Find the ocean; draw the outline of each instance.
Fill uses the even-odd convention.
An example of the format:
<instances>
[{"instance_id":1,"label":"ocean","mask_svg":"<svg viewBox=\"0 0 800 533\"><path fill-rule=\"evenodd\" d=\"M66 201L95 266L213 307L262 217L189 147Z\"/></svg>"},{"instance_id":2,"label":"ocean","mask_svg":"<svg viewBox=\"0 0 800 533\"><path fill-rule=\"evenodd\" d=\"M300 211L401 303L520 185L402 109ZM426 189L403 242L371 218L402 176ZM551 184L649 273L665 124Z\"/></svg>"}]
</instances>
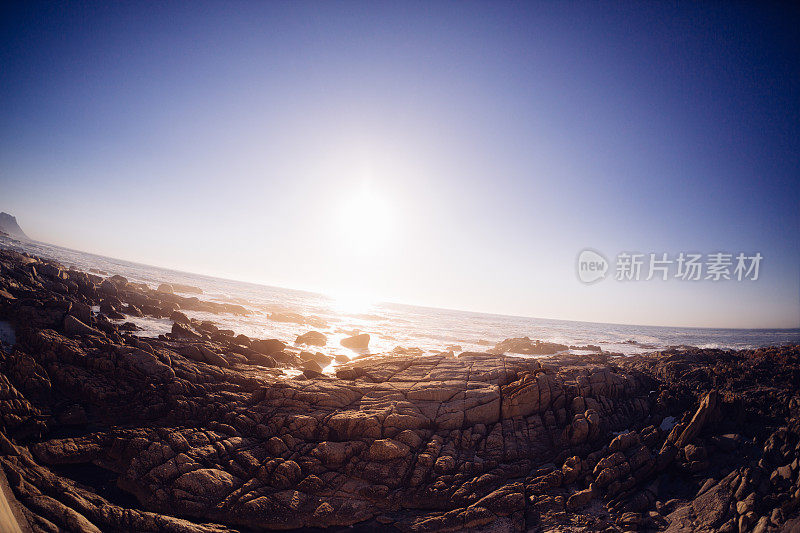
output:
<instances>
[{"instance_id":1,"label":"ocean","mask_svg":"<svg viewBox=\"0 0 800 533\"><path fill-rule=\"evenodd\" d=\"M311 330L321 331L328 337L327 347L316 350L331 355L343 354L352 357L354 353L339 344L340 339L359 332L370 334L369 353L388 353L398 347L419 349L419 353L436 353L444 351L485 351L506 338L522 337L575 346L598 345L605 351L627 354L641 353L682 345L710 348L742 349L800 341L800 329L721 329L664 327L610 324L488 314L390 303L368 304L361 308L347 308L334 298L321 294L218 278L160 268L68 249L46 243L17 241L5 246L59 261L64 265L87 271L94 269L123 276L132 281L145 283L155 288L162 283L178 283L199 287L203 292L200 299L241 304L254 313L247 316L186 311L190 318L213 321L221 328L259 338L277 338L289 344L293 344L296 336ZM142 329L135 334L153 336L171 331L172 322L166 319L126 317Z\"/></svg>"}]
</instances>

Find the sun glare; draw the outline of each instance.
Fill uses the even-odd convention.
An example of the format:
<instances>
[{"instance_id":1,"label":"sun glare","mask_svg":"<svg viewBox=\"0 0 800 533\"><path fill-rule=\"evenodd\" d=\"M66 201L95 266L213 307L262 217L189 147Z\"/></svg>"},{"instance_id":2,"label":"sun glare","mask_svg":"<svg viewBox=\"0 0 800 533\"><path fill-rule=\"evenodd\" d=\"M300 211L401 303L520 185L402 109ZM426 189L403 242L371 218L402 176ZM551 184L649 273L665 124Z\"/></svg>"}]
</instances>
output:
<instances>
[{"instance_id":1,"label":"sun glare","mask_svg":"<svg viewBox=\"0 0 800 533\"><path fill-rule=\"evenodd\" d=\"M384 248L390 240L394 227L391 206L385 197L381 195L367 185L363 185L360 189L347 195L342 202L338 214L339 235L340 245L349 253L364 257L372 255Z\"/></svg>"},{"instance_id":2,"label":"sun glare","mask_svg":"<svg viewBox=\"0 0 800 533\"><path fill-rule=\"evenodd\" d=\"M342 292L331 295L333 299L332 308L336 313L348 315L365 314L371 309L374 303L373 299L365 293L353 292Z\"/></svg>"}]
</instances>

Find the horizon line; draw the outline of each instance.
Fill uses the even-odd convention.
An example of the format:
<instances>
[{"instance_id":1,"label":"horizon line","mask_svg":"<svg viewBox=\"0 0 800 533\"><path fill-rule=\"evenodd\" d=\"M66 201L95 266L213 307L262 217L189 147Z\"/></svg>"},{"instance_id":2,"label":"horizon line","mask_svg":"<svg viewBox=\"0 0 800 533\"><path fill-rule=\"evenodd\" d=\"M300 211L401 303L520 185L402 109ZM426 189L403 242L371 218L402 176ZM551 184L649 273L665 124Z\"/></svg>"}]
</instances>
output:
<instances>
[{"instance_id":1,"label":"horizon line","mask_svg":"<svg viewBox=\"0 0 800 533\"><path fill-rule=\"evenodd\" d=\"M606 322L544 317L540 317L528 315L519 315L497 312L462 309L415 303L381 300L376 300L369 303L373 305L387 304L446 311L502 317L568 322L588 324L639 327L685 329L693 330L768 331L800 331L800 325L793 327L720 327L698 326L684 326L653 324L637 324L614 322ZM261 281L246 280L234 278L155 265L124 258L114 257L94 252L72 248L58 244L33 239L29 237L28 241L64 249L73 252L87 254L111 260L122 261L145 267L160 269L182 274L186 274L260 286L270 288L306 293L327 298L336 301L337 297L327 292L305 288L285 287Z\"/></svg>"}]
</instances>

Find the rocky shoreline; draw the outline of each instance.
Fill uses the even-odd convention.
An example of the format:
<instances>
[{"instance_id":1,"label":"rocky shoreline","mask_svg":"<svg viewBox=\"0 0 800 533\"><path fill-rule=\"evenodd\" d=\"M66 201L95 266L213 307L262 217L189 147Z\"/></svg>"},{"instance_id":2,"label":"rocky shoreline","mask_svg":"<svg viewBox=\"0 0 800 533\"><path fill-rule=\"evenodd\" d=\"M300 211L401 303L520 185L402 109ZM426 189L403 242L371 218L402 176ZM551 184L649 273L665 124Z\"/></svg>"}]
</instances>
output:
<instances>
[{"instance_id":1,"label":"rocky shoreline","mask_svg":"<svg viewBox=\"0 0 800 533\"><path fill-rule=\"evenodd\" d=\"M397 353L342 361L333 377L320 372L326 362L310 351L296 352L278 339L252 339L186 318L182 309L218 313L248 313L242 305L213 303L134 283L119 276L105 278L17 252L0 250L0 321L8 321L16 343L0 343L0 466L30 531L132 531L211 532L309 528L418 531L799 531L800 474L800 346L738 351L682 349L625 358L599 353L535 358L472 352L419 356ZM175 322L171 335L139 339L119 319L130 315L169 318ZM525 339L532 354L550 347Z\"/></svg>"}]
</instances>

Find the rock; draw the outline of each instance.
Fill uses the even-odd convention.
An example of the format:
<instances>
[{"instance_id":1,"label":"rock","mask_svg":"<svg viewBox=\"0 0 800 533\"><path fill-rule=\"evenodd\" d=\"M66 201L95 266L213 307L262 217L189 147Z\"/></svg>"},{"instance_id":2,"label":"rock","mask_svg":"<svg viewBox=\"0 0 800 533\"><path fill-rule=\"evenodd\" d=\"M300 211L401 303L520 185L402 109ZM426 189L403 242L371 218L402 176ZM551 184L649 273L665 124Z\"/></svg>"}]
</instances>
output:
<instances>
[{"instance_id":1,"label":"rock","mask_svg":"<svg viewBox=\"0 0 800 533\"><path fill-rule=\"evenodd\" d=\"M72 304L70 311L70 314L76 318L81 322L85 324L90 324L92 320L92 314L91 307L85 304L78 302Z\"/></svg>"},{"instance_id":2,"label":"rock","mask_svg":"<svg viewBox=\"0 0 800 533\"><path fill-rule=\"evenodd\" d=\"M363 350L367 349L370 339L370 334L359 334L349 337L345 338L341 340L341 345L347 348L354 350Z\"/></svg>"},{"instance_id":3,"label":"rock","mask_svg":"<svg viewBox=\"0 0 800 533\"><path fill-rule=\"evenodd\" d=\"M64 320L64 330L66 334L71 336L76 335L87 335L104 336L104 334L98 330L88 326L76 318L71 315L67 315Z\"/></svg>"},{"instance_id":4,"label":"rock","mask_svg":"<svg viewBox=\"0 0 800 533\"><path fill-rule=\"evenodd\" d=\"M247 360L252 364L253 364L269 368L274 368L278 366L276 359L271 356L262 354L257 352L251 352L246 355Z\"/></svg>"},{"instance_id":5,"label":"rock","mask_svg":"<svg viewBox=\"0 0 800 533\"><path fill-rule=\"evenodd\" d=\"M183 313L179 311L174 311L169 315L169 319L178 324L185 326L190 326L191 322L189 318Z\"/></svg>"},{"instance_id":6,"label":"rock","mask_svg":"<svg viewBox=\"0 0 800 533\"><path fill-rule=\"evenodd\" d=\"M234 340L238 345L243 346L250 347L251 343L251 340L246 336L242 334L240 334L236 336Z\"/></svg>"},{"instance_id":7,"label":"rock","mask_svg":"<svg viewBox=\"0 0 800 533\"><path fill-rule=\"evenodd\" d=\"M297 313L289 312L271 312L268 317L271 320L279 322L284 322L301 324L305 324L306 322L305 318L301 315Z\"/></svg>"},{"instance_id":8,"label":"rock","mask_svg":"<svg viewBox=\"0 0 800 533\"><path fill-rule=\"evenodd\" d=\"M289 450L284 441L278 437L271 437L267 443L267 449L270 454L277 457L281 456L287 453Z\"/></svg>"},{"instance_id":9,"label":"rock","mask_svg":"<svg viewBox=\"0 0 800 533\"><path fill-rule=\"evenodd\" d=\"M235 486L235 478L230 474L222 470L211 468L203 468L186 473L176 479L174 483L175 488L195 497L203 501L207 501L225 496L231 492Z\"/></svg>"},{"instance_id":10,"label":"rock","mask_svg":"<svg viewBox=\"0 0 800 533\"><path fill-rule=\"evenodd\" d=\"M694 499L692 503L692 507L697 518L696 523L702 527L710 528L720 523L728 509L732 493L730 488L724 480L718 483L708 490Z\"/></svg>"},{"instance_id":11,"label":"rock","mask_svg":"<svg viewBox=\"0 0 800 533\"><path fill-rule=\"evenodd\" d=\"M330 442L326 441L321 443L311 451L311 455L321 460L324 465L331 467L335 467L343 464L348 460L352 453L353 447L347 443L339 442Z\"/></svg>"},{"instance_id":12,"label":"rock","mask_svg":"<svg viewBox=\"0 0 800 533\"><path fill-rule=\"evenodd\" d=\"M718 393L715 391L710 391L703 399L688 426L683 431L678 439L675 443L676 447L681 448L685 446L695 439L699 435L710 416L716 408L718 400Z\"/></svg>"},{"instance_id":13,"label":"rock","mask_svg":"<svg viewBox=\"0 0 800 533\"><path fill-rule=\"evenodd\" d=\"M386 461L405 457L410 453L410 448L406 445L400 442L395 441L391 439L378 439L373 442L368 451L368 459L375 461Z\"/></svg>"},{"instance_id":14,"label":"rock","mask_svg":"<svg viewBox=\"0 0 800 533\"><path fill-rule=\"evenodd\" d=\"M4 290L0 289L0 299L11 300L15 300L16 298L8 292Z\"/></svg>"},{"instance_id":15,"label":"rock","mask_svg":"<svg viewBox=\"0 0 800 533\"><path fill-rule=\"evenodd\" d=\"M777 484L783 481L791 481L792 471L790 465L786 465L777 468L771 473L770 480L772 484Z\"/></svg>"},{"instance_id":16,"label":"rock","mask_svg":"<svg viewBox=\"0 0 800 533\"><path fill-rule=\"evenodd\" d=\"M595 496L593 490L590 488L575 493L570 496L567 501L566 504L567 509L571 511L576 511L586 506Z\"/></svg>"},{"instance_id":17,"label":"rock","mask_svg":"<svg viewBox=\"0 0 800 533\"><path fill-rule=\"evenodd\" d=\"M205 346L201 344L196 347L201 354L204 361L210 364L222 367L226 367L230 366L227 360L221 355L211 350Z\"/></svg>"},{"instance_id":18,"label":"rock","mask_svg":"<svg viewBox=\"0 0 800 533\"><path fill-rule=\"evenodd\" d=\"M542 411L549 407L550 397L550 378L542 373L537 375L528 373L524 375L519 379L501 388L501 396L503 397L501 418L512 418L518 416L525 416Z\"/></svg>"},{"instance_id":19,"label":"rock","mask_svg":"<svg viewBox=\"0 0 800 533\"><path fill-rule=\"evenodd\" d=\"M570 484L576 481L582 472L582 463L581 458L577 456L574 456L567 459L562 467L563 483L566 484Z\"/></svg>"},{"instance_id":20,"label":"rock","mask_svg":"<svg viewBox=\"0 0 800 533\"><path fill-rule=\"evenodd\" d=\"M275 487L281 489L286 489L294 486L299 482L302 477L302 471L300 467L295 461L288 460L279 464L275 469L272 476L270 484Z\"/></svg>"},{"instance_id":21,"label":"rock","mask_svg":"<svg viewBox=\"0 0 800 533\"><path fill-rule=\"evenodd\" d=\"M311 360L307 360L302 362L302 367L304 371L309 371L314 372L321 375L323 368L315 361Z\"/></svg>"},{"instance_id":22,"label":"rock","mask_svg":"<svg viewBox=\"0 0 800 533\"><path fill-rule=\"evenodd\" d=\"M496 344L494 348L489 352L499 354L509 352L530 355L551 355L559 352L569 350L568 346L555 343L544 342L537 340L533 341L527 337L520 338L509 338Z\"/></svg>"},{"instance_id":23,"label":"rock","mask_svg":"<svg viewBox=\"0 0 800 533\"><path fill-rule=\"evenodd\" d=\"M15 217L5 212L0 212L0 231L10 236L18 239L29 240L29 238L20 227Z\"/></svg>"},{"instance_id":24,"label":"rock","mask_svg":"<svg viewBox=\"0 0 800 533\"><path fill-rule=\"evenodd\" d=\"M173 323L171 334L173 337L187 339L198 339L202 336L193 331L187 326L177 323Z\"/></svg>"},{"instance_id":25,"label":"rock","mask_svg":"<svg viewBox=\"0 0 800 533\"><path fill-rule=\"evenodd\" d=\"M175 283L171 284L174 292L186 293L193 294L203 294L203 290L197 287L185 284Z\"/></svg>"},{"instance_id":26,"label":"rock","mask_svg":"<svg viewBox=\"0 0 800 533\"><path fill-rule=\"evenodd\" d=\"M451 456L440 456L435 462L434 467L434 471L439 475L448 473L452 472L455 468L456 464L455 459Z\"/></svg>"},{"instance_id":27,"label":"rock","mask_svg":"<svg viewBox=\"0 0 800 533\"><path fill-rule=\"evenodd\" d=\"M302 351L297 357L302 361L313 361L317 363L322 367L329 365L333 360L332 358L320 352L313 353L306 351Z\"/></svg>"},{"instance_id":28,"label":"rock","mask_svg":"<svg viewBox=\"0 0 800 533\"><path fill-rule=\"evenodd\" d=\"M319 332L315 331L310 331L302 335L298 336L295 342L298 344L302 344L320 346L325 346L327 342L327 339L325 335Z\"/></svg>"},{"instance_id":29,"label":"rock","mask_svg":"<svg viewBox=\"0 0 800 533\"><path fill-rule=\"evenodd\" d=\"M103 294L110 296L117 296L118 292L117 286L109 279L104 279L98 288L98 291Z\"/></svg>"},{"instance_id":30,"label":"rock","mask_svg":"<svg viewBox=\"0 0 800 533\"><path fill-rule=\"evenodd\" d=\"M705 448L689 444L684 447L684 455L688 461L692 462L699 461L704 461L707 457L707 453Z\"/></svg>"},{"instance_id":31,"label":"rock","mask_svg":"<svg viewBox=\"0 0 800 533\"><path fill-rule=\"evenodd\" d=\"M136 283L109 282L116 295L96 290L103 280L0 248L0 288L16 298L0 298L0 320L16 331L15 346L0 353L0 464L34 529L46 531L172 531L178 533L226 533L274 529L304 530L391 527L403 531L650 530L725 531L786 528L797 512L800 427L800 398L795 381L800 369L800 346L738 351L683 348L619 358L597 352L532 358L472 352L453 354L412 349L340 359L336 378L310 370L331 361L323 354L287 348L278 340L268 347L227 331L218 322L189 320L185 314L242 312L221 304L155 291ZM145 339L125 334L103 316L86 315L87 306L162 318L170 316L192 335L165 335ZM68 316L107 335L62 335ZM122 507L115 503L114 484L133 496ZM745 423L749 437L716 435ZM704 399L711 387L720 394L715 407ZM256 360L285 370L254 367ZM64 476L81 471L80 484Z\"/></svg>"},{"instance_id":32,"label":"rock","mask_svg":"<svg viewBox=\"0 0 800 533\"><path fill-rule=\"evenodd\" d=\"M764 516L759 519L757 523L753 529L753 533L763 533L769 530L769 518L766 516Z\"/></svg>"},{"instance_id":33,"label":"rock","mask_svg":"<svg viewBox=\"0 0 800 533\"><path fill-rule=\"evenodd\" d=\"M157 287L157 292L171 294L173 294L174 290L172 285L167 283L162 283Z\"/></svg>"},{"instance_id":34,"label":"rock","mask_svg":"<svg viewBox=\"0 0 800 533\"><path fill-rule=\"evenodd\" d=\"M106 280L110 282L119 290L121 290L127 287L129 281L124 277L120 275L114 275Z\"/></svg>"},{"instance_id":35,"label":"rock","mask_svg":"<svg viewBox=\"0 0 800 533\"><path fill-rule=\"evenodd\" d=\"M571 446L575 446L584 442L588 439L589 433L589 422L585 417L583 413L579 414L576 414L571 425L565 428L565 440L567 440Z\"/></svg>"},{"instance_id":36,"label":"rock","mask_svg":"<svg viewBox=\"0 0 800 533\"><path fill-rule=\"evenodd\" d=\"M751 492L744 500L740 501L736 504L736 509L738 514L742 515L747 514L754 511L756 500L756 496L755 492Z\"/></svg>"},{"instance_id":37,"label":"rock","mask_svg":"<svg viewBox=\"0 0 800 533\"><path fill-rule=\"evenodd\" d=\"M254 350L265 355L274 355L282 351L286 346L286 344L276 339L268 339L264 340L252 340L250 346Z\"/></svg>"}]
</instances>

